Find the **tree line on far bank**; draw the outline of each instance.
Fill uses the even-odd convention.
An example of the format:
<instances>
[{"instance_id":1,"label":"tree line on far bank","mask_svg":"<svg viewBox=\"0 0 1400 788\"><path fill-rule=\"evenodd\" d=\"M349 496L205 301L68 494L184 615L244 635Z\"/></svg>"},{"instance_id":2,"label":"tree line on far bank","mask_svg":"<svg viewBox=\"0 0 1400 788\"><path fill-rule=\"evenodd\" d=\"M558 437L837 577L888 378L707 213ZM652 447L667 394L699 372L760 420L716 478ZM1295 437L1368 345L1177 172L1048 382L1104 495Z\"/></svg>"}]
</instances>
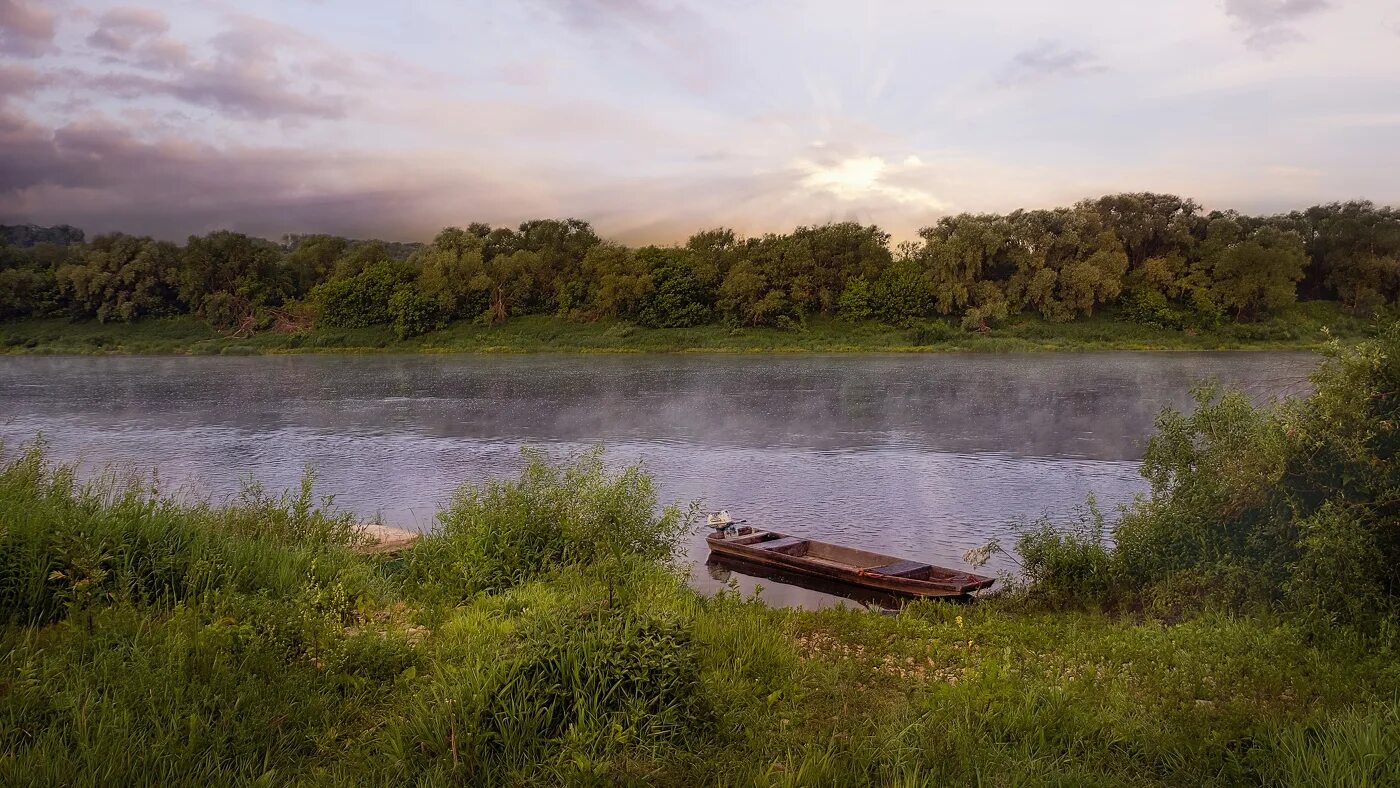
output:
<instances>
[{"instance_id":1,"label":"tree line on far bank","mask_svg":"<svg viewBox=\"0 0 1400 788\"><path fill-rule=\"evenodd\" d=\"M575 321L618 319L649 327L688 327L712 323L746 326L798 327L813 316L903 324L936 317L951 318L969 330L981 330L1029 312L1055 322L1075 320L1108 305L1136 321L1173 329L1208 329L1226 322L1258 320L1300 299L1333 301L1358 314L1394 305L1400 295L1400 210L1362 201L1330 204L1262 218L1228 211L1203 212L1197 202L1171 195L1138 193L1110 195L1062 208L945 217L894 249L882 229L845 221L745 239L727 228L699 231L680 246L629 247L601 239L587 221L530 220L511 230L478 223L443 230L427 245L360 241L325 235L286 236L280 244L224 230L189 238L185 246L116 232L85 241L74 228L7 227L0 235L0 319L57 316L113 322L191 313L220 328L262 329L280 321L298 326L355 327L390 324L401 338L421 334L463 319L495 324L523 314L556 314Z\"/></svg>"}]
</instances>

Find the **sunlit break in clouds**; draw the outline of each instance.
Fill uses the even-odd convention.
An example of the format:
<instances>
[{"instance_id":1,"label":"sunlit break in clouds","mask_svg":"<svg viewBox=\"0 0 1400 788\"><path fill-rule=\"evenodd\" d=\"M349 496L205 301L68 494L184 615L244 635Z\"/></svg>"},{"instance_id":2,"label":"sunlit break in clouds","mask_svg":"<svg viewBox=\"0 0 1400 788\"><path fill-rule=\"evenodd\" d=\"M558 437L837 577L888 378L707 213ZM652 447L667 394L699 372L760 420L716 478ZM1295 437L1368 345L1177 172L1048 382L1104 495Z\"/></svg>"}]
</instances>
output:
<instances>
[{"instance_id":1,"label":"sunlit break in clouds","mask_svg":"<svg viewBox=\"0 0 1400 788\"><path fill-rule=\"evenodd\" d=\"M222 227L268 236L310 231L422 241L444 225L570 216L592 220L602 234L624 241L678 241L699 227L730 226L748 235L835 220L875 222L902 238L950 213L1052 206L1115 191L1166 191L1194 197L1209 207L1269 212L1351 197L1400 202L1400 6L1386 0L1207 0L1152 4L1109 2L878 3L625 0L525 0L517 3L266 0L119 4L87 0L0 0L0 222L74 223L92 233L118 229L174 238Z\"/></svg>"}]
</instances>

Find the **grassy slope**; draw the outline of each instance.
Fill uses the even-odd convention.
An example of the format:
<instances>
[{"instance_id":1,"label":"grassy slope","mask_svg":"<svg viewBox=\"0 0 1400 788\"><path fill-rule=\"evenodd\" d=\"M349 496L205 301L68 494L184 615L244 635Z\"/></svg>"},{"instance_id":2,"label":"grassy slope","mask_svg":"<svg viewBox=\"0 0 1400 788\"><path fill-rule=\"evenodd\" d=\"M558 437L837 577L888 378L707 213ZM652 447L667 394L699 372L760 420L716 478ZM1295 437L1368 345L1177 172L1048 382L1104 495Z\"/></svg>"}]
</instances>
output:
<instances>
[{"instance_id":1,"label":"grassy slope","mask_svg":"<svg viewBox=\"0 0 1400 788\"><path fill-rule=\"evenodd\" d=\"M618 322L575 323L548 316L525 316L490 329L464 321L420 337L399 341L386 326L346 330L318 329L297 335L266 332L247 338L226 338L192 317L151 320L130 324L75 323L61 319L0 323L0 353L243 354L301 352L730 352L973 351L996 352L1051 350L1172 350L1308 348L1324 342L1324 326L1343 338L1367 333L1369 321L1342 313L1335 304L1311 301L1263 323L1228 325L1215 332L1196 334L1147 327L1104 315L1063 324L1048 323L1036 317L1021 316L985 334L966 333L941 323L922 330L814 319L804 330L741 329L707 326L690 329L645 329Z\"/></svg>"},{"instance_id":2,"label":"grassy slope","mask_svg":"<svg viewBox=\"0 0 1400 788\"><path fill-rule=\"evenodd\" d=\"M1385 756L1400 744L1395 651L1362 643L1311 645L1277 621L1207 617L1173 625L1119 621L1088 613L1029 613L1008 604L920 604L893 618L859 612L774 610L733 599L702 600L658 573L634 579L633 604L692 631L705 694L717 717L676 744L658 746L636 731L582 723L565 737L490 744L477 712L452 706L484 701L469 695L491 661L532 646L515 636L545 618L580 619L582 609L604 609L608 591L595 572L531 583L446 610L385 594L356 600L365 617L322 633L302 651L286 648L266 597L236 597L233 604L187 604L168 611L116 606L40 629L10 627L0 631L0 720L11 733L0 742L0 782L43 783L275 779L360 784L482 779L479 762L504 747L488 782L612 784L955 784L1056 781L1068 784L1193 785L1274 782L1297 784L1382 784L1400 777L1400 765ZM277 613L315 617L320 585ZM488 714L510 714L485 699Z\"/></svg>"},{"instance_id":3,"label":"grassy slope","mask_svg":"<svg viewBox=\"0 0 1400 788\"><path fill-rule=\"evenodd\" d=\"M461 594L460 545L442 533L423 540L403 558L358 556L333 541L341 521L306 512L308 497L254 500L223 509L152 503L110 485L75 491L67 477L21 461L0 475L0 784L207 784L263 780L266 784L939 785L1052 783L1078 785L1393 784L1400 779L1400 672L1395 637L1338 636L1312 643L1282 620L1206 615L1172 623L1117 619L1093 612L1039 611L1014 597L966 606L923 602L890 617L849 610L778 610L728 594L702 599L661 566L634 562L564 567L504 591Z\"/></svg>"}]
</instances>

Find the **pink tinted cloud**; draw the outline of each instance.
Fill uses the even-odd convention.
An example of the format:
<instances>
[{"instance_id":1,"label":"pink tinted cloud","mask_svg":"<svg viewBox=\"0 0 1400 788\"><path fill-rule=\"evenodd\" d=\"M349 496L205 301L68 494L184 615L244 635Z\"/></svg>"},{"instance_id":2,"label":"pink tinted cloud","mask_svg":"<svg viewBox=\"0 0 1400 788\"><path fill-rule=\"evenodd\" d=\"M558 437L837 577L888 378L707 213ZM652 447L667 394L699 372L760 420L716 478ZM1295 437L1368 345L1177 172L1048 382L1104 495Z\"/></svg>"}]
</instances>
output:
<instances>
[{"instance_id":1,"label":"pink tinted cloud","mask_svg":"<svg viewBox=\"0 0 1400 788\"><path fill-rule=\"evenodd\" d=\"M110 60L152 69L167 69L185 65L190 59L188 47L168 35L170 25L163 13L155 9L132 7L118 7L105 12L99 19L97 28L85 39L89 45L105 52Z\"/></svg>"},{"instance_id":2,"label":"pink tinted cloud","mask_svg":"<svg viewBox=\"0 0 1400 788\"><path fill-rule=\"evenodd\" d=\"M53 40L55 36L55 12L27 0L0 0L0 52L25 57L35 57L54 51Z\"/></svg>"}]
</instances>

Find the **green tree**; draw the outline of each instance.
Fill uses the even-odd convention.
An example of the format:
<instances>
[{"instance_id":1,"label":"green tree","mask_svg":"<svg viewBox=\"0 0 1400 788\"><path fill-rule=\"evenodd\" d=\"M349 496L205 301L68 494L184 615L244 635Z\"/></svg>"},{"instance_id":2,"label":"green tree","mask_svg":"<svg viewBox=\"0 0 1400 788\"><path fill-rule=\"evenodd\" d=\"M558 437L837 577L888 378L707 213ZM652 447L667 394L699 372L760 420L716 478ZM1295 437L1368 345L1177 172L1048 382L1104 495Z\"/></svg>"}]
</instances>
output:
<instances>
[{"instance_id":1,"label":"green tree","mask_svg":"<svg viewBox=\"0 0 1400 788\"><path fill-rule=\"evenodd\" d=\"M82 247L47 243L42 243L32 246L0 245L0 320L46 315L58 308L58 289L54 274L55 270L77 256Z\"/></svg>"},{"instance_id":2,"label":"green tree","mask_svg":"<svg viewBox=\"0 0 1400 788\"><path fill-rule=\"evenodd\" d=\"M441 301L428 297L412 284L401 284L394 291L389 300L387 311L397 338L404 339L424 334L442 328L446 323L446 316Z\"/></svg>"},{"instance_id":3,"label":"green tree","mask_svg":"<svg viewBox=\"0 0 1400 788\"><path fill-rule=\"evenodd\" d=\"M644 326L664 328L681 328L701 325L711 318L713 293L705 287L696 272L695 253L687 249L664 248L649 246L639 250L636 256L638 263L648 270L652 286L651 291L645 299L637 317L638 322Z\"/></svg>"},{"instance_id":4,"label":"green tree","mask_svg":"<svg viewBox=\"0 0 1400 788\"><path fill-rule=\"evenodd\" d=\"M962 320L962 327L967 330L986 331L990 323L1006 319L1009 313L1009 304L1002 289L993 281L980 281L973 285L966 310Z\"/></svg>"},{"instance_id":5,"label":"green tree","mask_svg":"<svg viewBox=\"0 0 1400 788\"><path fill-rule=\"evenodd\" d=\"M709 290L717 290L740 255L741 242L733 230L725 228L719 228L704 231L691 235L684 247L692 253L694 275L701 286Z\"/></svg>"},{"instance_id":6,"label":"green tree","mask_svg":"<svg viewBox=\"0 0 1400 788\"><path fill-rule=\"evenodd\" d=\"M537 219L524 222L519 226L516 243L511 252L524 251L534 254L539 262L533 268L537 280L530 289L527 300L516 305L522 311L560 311L557 295L574 292L568 283L580 280L583 262L590 249L602 242L588 222L575 219L556 220L550 219Z\"/></svg>"},{"instance_id":7,"label":"green tree","mask_svg":"<svg viewBox=\"0 0 1400 788\"><path fill-rule=\"evenodd\" d=\"M865 226L852 222L845 222L812 227L799 227L792 233L791 240L805 246L809 253L810 271L802 272L812 280L811 308L826 315L836 311L838 301L848 279L861 276L868 281L877 279L893 260L888 245L890 236L875 225Z\"/></svg>"},{"instance_id":8,"label":"green tree","mask_svg":"<svg viewBox=\"0 0 1400 788\"><path fill-rule=\"evenodd\" d=\"M337 261L349 250L350 243L347 239L328 235L289 236L287 243L290 249L284 260L293 284L293 294L298 297L306 295L313 287L329 278L335 269Z\"/></svg>"},{"instance_id":9,"label":"green tree","mask_svg":"<svg viewBox=\"0 0 1400 788\"><path fill-rule=\"evenodd\" d=\"M1057 319L1068 320L1077 315L1091 315L1096 304L1105 303L1117 298L1122 291L1124 275L1128 267L1128 258L1111 234L1106 233L1100 238L1102 246L1086 259L1069 263L1061 269L1056 290L1059 313Z\"/></svg>"},{"instance_id":10,"label":"green tree","mask_svg":"<svg viewBox=\"0 0 1400 788\"><path fill-rule=\"evenodd\" d=\"M972 305L973 293L978 283L989 277L995 264L1003 257L1010 245L1009 229L1002 217L989 214L980 215L963 214L941 219L936 226L919 230L925 245L918 251L918 259L926 271L931 285L937 311L942 314L950 314Z\"/></svg>"},{"instance_id":11,"label":"green tree","mask_svg":"<svg viewBox=\"0 0 1400 788\"><path fill-rule=\"evenodd\" d=\"M872 286L871 307L876 317L887 323L899 324L935 314L937 303L931 283L916 261L907 257L892 264Z\"/></svg>"},{"instance_id":12,"label":"green tree","mask_svg":"<svg viewBox=\"0 0 1400 788\"><path fill-rule=\"evenodd\" d=\"M508 255L498 255L487 264L486 279L490 286L489 318L491 322L503 322L512 315L528 312L531 305L541 302L542 298L539 293L545 270L542 258L534 252L522 250Z\"/></svg>"},{"instance_id":13,"label":"green tree","mask_svg":"<svg viewBox=\"0 0 1400 788\"><path fill-rule=\"evenodd\" d=\"M841 318L854 322L862 322L868 320L874 316L874 309L872 305L873 295L872 288L868 280L862 276L856 276L847 280L838 302L837 311Z\"/></svg>"},{"instance_id":14,"label":"green tree","mask_svg":"<svg viewBox=\"0 0 1400 788\"><path fill-rule=\"evenodd\" d=\"M129 322L144 316L173 313L178 310L180 251L175 245L145 237L110 234L97 237L83 251L79 260L59 267L54 275L60 296L74 315L97 318L100 322L117 321Z\"/></svg>"},{"instance_id":15,"label":"green tree","mask_svg":"<svg viewBox=\"0 0 1400 788\"><path fill-rule=\"evenodd\" d=\"M1237 317L1253 317L1285 307L1296 300L1296 285L1303 277L1307 259L1302 240L1297 234L1266 225L1249 232L1233 217L1223 216L1211 221L1203 249L1205 253L1204 262L1210 272L1215 301L1223 307L1233 309Z\"/></svg>"},{"instance_id":16,"label":"green tree","mask_svg":"<svg viewBox=\"0 0 1400 788\"><path fill-rule=\"evenodd\" d=\"M384 260L370 266L352 276L345 277L337 276L313 289L311 297L320 307L320 320L327 326L347 328L362 327L389 323L395 318L390 309L390 301L399 288L413 281L414 270L406 264Z\"/></svg>"},{"instance_id":17,"label":"green tree","mask_svg":"<svg viewBox=\"0 0 1400 788\"><path fill-rule=\"evenodd\" d=\"M294 290L292 279L283 263L280 250L270 242L227 231L216 231L203 236L191 236L183 252L178 296L194 313L205 315L212 296L222 294L219 304L239 303L246 312L264 305L281 305Z\"/></svg>"},{"instance_id":18,"label":"green tree","mask_svg":"<svg viewBox=\"0 0 1400 788\"><path fill-rule=\"evenodd\" d=\"M651 271L646 262L630 249L618 244L602 243L592 246L585 255L582 265L582 281L587 290L586 303L587 316L595 318L634 318L655 290Z\"/></svg>"},{"instance_id":19,"label":"green tree","mask_svg":"<svg viewBox=\"0 0 1400 788\"><path fill-rule=\"evenodd\" d=\"M745 325L762 326L789 325L801 321L804 311L816 307L814 270L815 266L808 239L783 235L769 234L759 238L747 239L733 251L735 257L717 291L719 308L729 319Z\"/></svg>"},{"instance_id":20,"label":"green tree","mask_svg":"<svg viewBox=\"0 0 1400 788\"><path fill-rule=\"evenodd\" d=\"M1077 207L1094 212L1101 218L1106 228L1114 234L1128 258L1130 267L1135 268L1150 258L1174 254L1185 255L1203 234L1204 230L1199 205L1192 200L1173 195L1149 193L1125 193L1104 196L1096 200L1081 202Z\"/></svg>"},{"instance_id":21,"label":"green tree","mask_svg":"<svg viewBox=\"0 0 1400 788\"><path fill-rule=\"evenodd\" d=\"M484 259L485 233L450 227L440 232L431 243L419 251L410 262L420 268L417 286L418 292L425 298L435 301L445 320L473 317L483 314L489 308L492 285Z\"/></svg>"},{"instance_id":22,"label":"green tree","mask_svg":"<svg viewBox=\"0 0 1400 788\"><path fill-rule=\"evenodd\" d=\"M789 318L795 313L784 289L774 285L759 263L746 259L735 264L729 271L719 289L718 307L738 323L753 326L777 325L779 318Z\"/></svg>"},{"instance_id":23,"label":"green tree","mask_svg":"<svg viewBox=\"0 0 1400 788\"><path fill-rule=\"evenodd\" d=\"M1354 311L1367 312L1377 306L1395 302L1400 296L1400 210L1393 208L1379 208L1369 201L1355 201L1317 206L1281 217L1274 217L1269 221L1282 229L1293 230L1303 238L1309 257L1309 264L1299 288L1308 298L1336 298Z\"/></svg>"}]
</instances>

